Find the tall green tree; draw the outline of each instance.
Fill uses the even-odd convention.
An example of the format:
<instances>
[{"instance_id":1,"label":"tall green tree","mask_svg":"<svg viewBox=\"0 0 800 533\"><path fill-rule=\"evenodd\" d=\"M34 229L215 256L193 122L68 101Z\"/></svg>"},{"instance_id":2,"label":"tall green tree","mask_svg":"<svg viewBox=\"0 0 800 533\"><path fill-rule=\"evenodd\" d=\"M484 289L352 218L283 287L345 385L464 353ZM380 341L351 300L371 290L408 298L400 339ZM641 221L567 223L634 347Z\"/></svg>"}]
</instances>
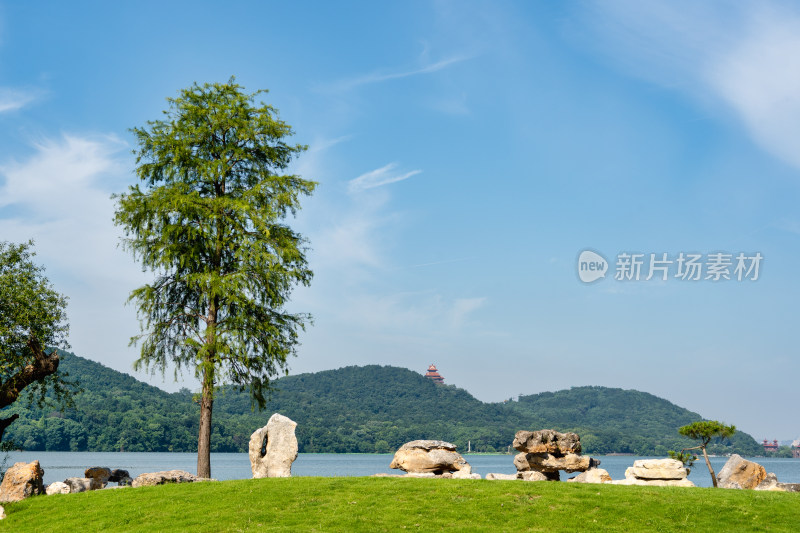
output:
<instances>
[{"instance_id":1,"label":"tall green tree","mask_svg":"<svg viewBox=\"0 0 800 533\"><path fill-rule=\"evenodd\" d=\"M710 463L706 449L711 440L715 438L723 439L732 437L736 430L735 425L728 426L717 421L698 421L693 423L679 428L678 432L682 435L700 441L698 446L687 448L677 454L671 453L670 456L682 461L686 464L688 459L689 464L694 461L685 452L690 450L701 449L714 486L718 486L716 475Z\"/></svg>"},{"instance_id":2,"label":"tall green tree","mask_svg":"<svg viewBox=\"0 0 800 533\"><path fill-rule=\"evenodd\" d=\"M312 194L316 183L285 172L292 159L307 147L286 142L294 130L279 118L275 108L255 100L264 90L247 95L232 77L226 84L196 84L170 99L165 119L148 122L146 127L132 129L136 139L136 173L142 183L117 196L115 222L125 230L124 246L156 276L154 281L132 291L130 298L137 306L143 332L131 342L141 342L141 354L134 366L164 370L173 363L177 372L184 367L192 368L201 384L197 475L209 478L211 422L215 388L225 382L250 392L252 401L263 408L271 377L286 369L288 355L295 355L299 332L311 318L307 314L290 312L285 308L292 289L298 284L309 285L312 275L305 258L305 239L286 224L285 219L300 209L300 197Z\"/></svg>"},{"instance_id":3,"label":"tall green tree","mask_svg":"<svg viewBox=\"0 0 800 533\"><path fill-rule=\"evenodd\" d=\"M25 388L30 386L29 391L38 395L38 403L44 403L45 393L48 389L54 390L58 399L68 402L69 384L58 372L59 356L56 348L68 348L67 337L69 329L66 314L66 298L54 290L45 275L43 267L34 263L33 241L21 244L0 242L0 411L17 401ZM18 418L17 414L0 419L0 442L7 427Z\"/></svg>"}]
</instances>

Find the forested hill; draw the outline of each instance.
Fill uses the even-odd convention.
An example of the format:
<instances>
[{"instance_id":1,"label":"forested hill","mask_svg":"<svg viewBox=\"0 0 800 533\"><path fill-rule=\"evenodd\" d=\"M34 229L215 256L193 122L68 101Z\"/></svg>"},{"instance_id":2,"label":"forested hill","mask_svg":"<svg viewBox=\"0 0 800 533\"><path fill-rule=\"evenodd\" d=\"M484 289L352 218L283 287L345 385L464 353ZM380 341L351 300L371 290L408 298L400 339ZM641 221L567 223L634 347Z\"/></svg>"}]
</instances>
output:
<instances>
[{"instance_id":1,"label":"forested hill","mask_svg":"<svg viewBox=\"0 0 800 533\"><path fill-rule=\"evenodd\" d=\"M372 365L284 377L273 382L276 387L264 412L253 412L247 395L227 388L219 394L214 405L212 451L246 451L251 432L264 425L274 411L295 419L301 452L388 452L413 439L440 439L453 442L464 451L469 440L474 451L506 451L517 430L549 428L580 433L585 453L626 453L666 455L667 449L680 449L692 443L677 435L677 428L702 417L650 394L635 391L600 387L578 387L568 390L520 397L519 401L486 404L453 385L438 386L418 373L402 368ZM52 408L40 409L18 402L10 408L22 416L6 430L6 437L27 450L150 451L196 451L198 410L188 390L170 394L89 360L65 352L60 368L79 381L84 391L75 397L75 408L62 413ZM718 448L717 453L735 451L744 455L756 455L762 450L748 434L737 434L732 445Z\"/></svg>"}]
</instances>

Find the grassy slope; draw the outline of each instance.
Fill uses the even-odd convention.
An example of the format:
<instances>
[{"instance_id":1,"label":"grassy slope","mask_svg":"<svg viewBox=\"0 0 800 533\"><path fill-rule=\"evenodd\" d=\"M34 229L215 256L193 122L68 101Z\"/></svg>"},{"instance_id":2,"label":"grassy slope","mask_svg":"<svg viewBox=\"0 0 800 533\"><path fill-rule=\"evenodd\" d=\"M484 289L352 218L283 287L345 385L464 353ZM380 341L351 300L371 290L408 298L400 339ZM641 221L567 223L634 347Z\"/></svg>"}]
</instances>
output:
<instances>
[{"instance_id":1,"label":"grassy slope","mask_svg":"<svg viewBox=\"0 0 800 533\"><path fill-rule=\"evenodd\" d=\"M0 531L92 530L133 531L239 531L253 530L346 531L352 530L391 531L401 529L473 531L795 531L800 518L800 495L796 494L695 488L654 488L537 482L405 479L391 478L287 478L204 483L103 491L61 496L37 497L15 504L6 504L7 519L0 522Z\"/></svg>"}]
</instances>

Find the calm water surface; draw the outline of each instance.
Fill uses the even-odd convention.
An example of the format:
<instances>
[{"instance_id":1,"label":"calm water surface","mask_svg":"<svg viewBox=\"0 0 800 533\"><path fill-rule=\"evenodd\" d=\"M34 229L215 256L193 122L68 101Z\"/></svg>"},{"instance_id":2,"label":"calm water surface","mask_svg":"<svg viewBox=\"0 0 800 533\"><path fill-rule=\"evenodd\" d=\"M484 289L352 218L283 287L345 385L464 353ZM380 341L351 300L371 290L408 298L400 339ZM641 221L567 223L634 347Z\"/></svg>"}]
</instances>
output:
<instances>
[{"instance_id":1,"label":"calm water surface","mask_svg":"<svg viewBox=\"0 0 800 533\"><path fill-rule=\"evenodd\" d=\"M44 484L63 480L69 477L82 477L86 468L93 466L101 466L128 470L132 477L148 472L176 469L196 473L196 453L72 452L12 452L8 454L7 466L17 462L30 462L38 459L44 471ZM304 454L299 455L292 468L293 476L368 476L378 473L399 473L388 468L394 454ZM212 477L221 480L252 478L248 455L244 453L211 453ZM483 455L463 454L475 471L485 477L489 472L504 473L514 473L513 455ZM800 459L752 458L770 472L774 472L781 482L800 483ZM592 456L601 461L600 467L606 469L613 479L624 479L624 472L635 460L652 458L632 456ZM711 486L710 477L704 462L701 458L695 465L689 477L697 486ZM712 466L717 473L728 459L724 457L711 457ZM575 475L562 473L562 480Z\"/></svg>"}]
</instances>

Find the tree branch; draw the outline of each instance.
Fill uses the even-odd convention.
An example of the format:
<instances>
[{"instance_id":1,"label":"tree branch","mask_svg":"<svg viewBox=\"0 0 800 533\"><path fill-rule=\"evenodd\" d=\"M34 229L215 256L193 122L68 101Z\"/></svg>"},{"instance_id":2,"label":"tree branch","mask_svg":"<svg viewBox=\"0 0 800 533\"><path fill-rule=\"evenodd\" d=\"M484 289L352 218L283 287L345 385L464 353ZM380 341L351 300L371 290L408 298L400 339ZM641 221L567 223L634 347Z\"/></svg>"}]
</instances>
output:
<instances>
[{"instance_id":1,"label":"tree branch","mask_svg":"<svg viewBox=\"0 0 800 533\"><path fill-rule=\"evenodd\" d=\"M17 400L22 391L25 387L50 375L56 372L58 368L60 360L58 353L55 349L49 354L45 353L38 340L32 334L28 340L27 344L34 357L34 361L28 364L2 384L0 384L0 408L4 408Z\"/></svg>"}]
</instances>

